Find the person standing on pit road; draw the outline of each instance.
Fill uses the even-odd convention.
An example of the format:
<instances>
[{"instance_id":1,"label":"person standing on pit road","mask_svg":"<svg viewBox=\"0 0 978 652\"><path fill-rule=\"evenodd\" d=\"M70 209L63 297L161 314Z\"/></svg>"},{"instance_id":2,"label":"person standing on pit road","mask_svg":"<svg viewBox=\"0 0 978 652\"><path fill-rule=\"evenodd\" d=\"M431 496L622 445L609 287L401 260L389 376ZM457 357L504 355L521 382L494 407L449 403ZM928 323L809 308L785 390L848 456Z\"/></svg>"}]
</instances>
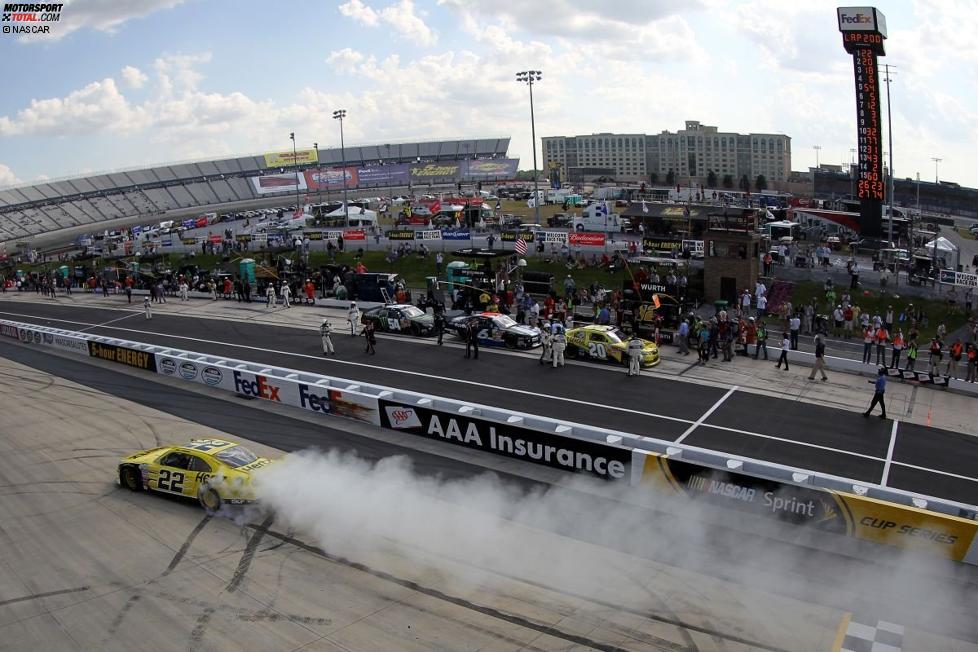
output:
<instances>
[{"instance_id":1,"label":"person standing on pit road","mask_svg":"<svg viewBox=\"0 0 978 652\"><path fill-rule=\"evenodd\" d=\"M552 357L552 344L553 340L552 329L552 324L548 323L542 324L541 333L541 341L542 347L541 356L538 362L542 365L551 363Z\"/></svg>"},{"instance_id":2,"label":"person standing on pit road","mask_svg":"<svg viewBox=\"0 0 978 652\"><path fill-rule=\"evenodd\" d=\"M632 337L629 341L627 346L628 364L627 376L639 376L641 368L641 360L644 348L643 343L636 333L633 333Z\"/></svg>"},{"instance_id":3,"label":"person standing on pit road","mask_svg":"<svg viewBox=\"0 0 978 652\"><path fill-rule=\"evenodd\" d=\"M437 343L440 347L443 343L443 336L445 328L445 318L443 310L436 310L434 317L434 326L437 337Z\"/></svg>"},{"instance_id":4,"label":"person standing on pit road","mask_svg":"<svg viewBox=\"0 0 978 652\"><path fill-rule=\"evenodd\" d=\"M756 339L757 341L754 355L753 357L755 360L759 358L759 354L763 349L764 356L764 360L768 360L768 355L766 343L767 342L768 334L766 324L763 320L758 323L757 328Z\"/></svg>"},{"instance_id":5,"label":"person standing on pit road","mask_svg":"<svg viewBox=\"0 0 978 652\"><path fill-rule=\"evenodd\" d=\"M335 350L331 338L331 324L328 319L324 319L320 327L320 332L323 350L323 355L335 354Z\"/></svg>"},{"instance_id":6,"label":"person standing on pit road","mask_svg":"<svg viewBox=\"0 0 978 652\"><path fill-rule=\"evenodd\" d=\"M563 327L558 326L552 340L551 347L552 347L553 367L556 368L565 366L564 359L564 352L566 348L566 338Z\"/></svg>"},{"instance_id":7,"label":"person standing on pit road","mask_svg":"<svg viewBox=\"0 0 978 652\"><path fill-rule=\"evenodd\" d=\"M890 367L895 368L899 368L900 357L905 344L903 336L902 329L898 327L892 338L892 350L891 354Z\"/></svg>"},{"instance_id":8,"label":"person standing on pit road","mask_svg":"<svg viewBox=\"0 0 978 652\"><path fill-rule=\"evenodd\" d=\"M886 419L886 410L884 398L887 381L885 368L878 369L878 376L875 382L875 391L870 406L863 414L864 417L869 417L874 407L878 404L882 410L879 418ZM868 381L872 383L874 381Z\"/></svg>"},{"instance_id":9,"label":"person standing on pit road","mask_svg":"<svg viewBox=\"0 0 978 652\"><path fill-rule=\"evenodd\" d=\"M275 291L274 284L270 282L266 289L266 310L271 308L274 306L276 299L276 295Z\"/></svg>"},{"instance_id":10,"label":"person standing on pit road","mask_svg":"<svg viewBox=\"0 0 978 652\"><path fill-rule=\"evenodd\" d=\"M801 320L799 314L795 313L789 320L790 339L791 345L791 350L798 350L799 334L801 326Z\"/></svg>"},{"instance_id":11,"label":"person standing on pit road","mask_svg":"<svg viewBox=\"0 0 978 652\"><path fill-rule=\"evenodd\" d=\"M127 303L131 304L132 302L132 288L131 284L126 284L125 289L125 291L127 299Z\"/></svg>"},{"instance_id":12,"label":"person standing on pit road","mask_svg":"<svg viewBox=\"0 0 978 652\"><path fill-rule=\"evenodd\" d=\"M889 334L884 324L881 324L877 329L875 333L876 347L876 365L885 367L887 362L886 357L886 346L889 340Z\"/></svg>"},{"instance_id":13,"label":"person standing on pit road","mask_svg":"<svg viewBox=\"0 0 978 652\"><path fill-rule=\"evenodd\" d=\"M783 362L786 372L789 368L788 363L788 352L790 349L790 341L788 332L782 332L781 351L776 367L780 369Z\"/></svg>"},{"instance_id":14,"label":"person standing on pit road","mask_svg":"<svg viewBox=\"0 0 978 652\"><path fill-rule=\"evenodd\" d=\"M351 336L356 336L357 334L356 330L361 319L360 312L357 306L356 302L352 302L348 310L348 321L350 325Z\"/></svg>"},{"instance_id":15,"label":"person standing on pit road","mask_svg":"<svg viewBox=\"0 0 978 652\"><path fill-rule=\"evenodd\" d=\"M144 312L146 320L152 320L152 315L150 298L147 296L145 296L143 302Z\"/></svg>"},{"instance_id":16,"label":"person standing on pit road","mask_svg":"<svg viewBox=\"0 0 978 652\"><path fill-rule=\"evenodd\" d=\"M468 324L466 328L466 339L465 358L475 357L473 358L478 360L479 354L479 349L478 336L479 330L477 320L472 319ZM474 351L474 356L471 355Z\"/></svg>"},{"instance_id":17,"label":"person standing on pit road","mask_svg":"<svg viewBox=\"0 0 978 652\"><path fill-rule=\"evenodd\" d=\"M285 282L282 284L281 295L282 293L283 307L286 308L291 308L290 299L291 292L291 288L289 282Z\"/></svg>"},{"instance_id":18,"label":"person standing on pit road","mask_svg":"<svg viewBox=\"0 0 978 652\"><path fill-rule=\"evenodd\" d=\"M366 345L365 352L374 355L375 351L376 338L375 333L375 327L373 321L368 321L364 324L363 335L366 340Z\"/></svg>"},{"instance_id":19,"label":"person standing on pit road","mask_svg":"<svg viewBox=\"0 0 978 652\"><path fill-rule=\"evenodd\" d=\"M821 379L823 382L829 380L825 372L825 363L824 359L825 347L821 334L816 334L814 339L815 345L815 363L809 376L809 380L814 380L816 372L821 372Z\"/></svg>"},{"instance_id":20,"label":"person standing on pit road","mask_svg":"<svg viewBox=\"0 0 978 652\"><path fill-rule=\"evenodd\" d=\"M688 321L684 319L680 323L677 333L678 343L678 352L682 355L689 355L690 351L688 346L689 326Z\"/></svg>"},{"instance_id":21,"label":"person standing on pit road","mask_svg":"<svg viewBox=\"0 0 978 652\"><path fill-rule=\"evenodd\" d=\"M179 291L180 301L183 302L189 301L188 290L189 292L189 287L184 279L179 285Z\"/></svg>"}]
</instances>

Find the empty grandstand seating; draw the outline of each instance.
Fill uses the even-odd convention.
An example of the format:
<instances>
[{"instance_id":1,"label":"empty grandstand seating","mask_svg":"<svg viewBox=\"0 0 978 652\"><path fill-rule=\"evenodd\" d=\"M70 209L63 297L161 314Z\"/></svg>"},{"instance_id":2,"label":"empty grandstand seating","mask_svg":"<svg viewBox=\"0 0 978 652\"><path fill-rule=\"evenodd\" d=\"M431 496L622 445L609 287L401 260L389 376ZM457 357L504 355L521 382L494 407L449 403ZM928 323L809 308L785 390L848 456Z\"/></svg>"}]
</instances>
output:
<instances>
[{"instance_id":1,"label":"empty grandstand seating","mask_svg":"<svg viewBox=\"0 0 978 652\"><path fill-rule=\"evenodd\" d=\"M97 174L0 189L0 241L13 240L73 227L94 225L107 220L162 214L167 211L238 202L248 202L260 199L248 178L266 169L264 156L242 156L201 162L173 164L141 169ZM321 165L333 165L342 163L372 165L380 161L453 160L466 156L505 156L509 143L509 138L496 139L437 141L421 143L397 143L389 145L350 146L343 154L339 148L319 150L319 160Z\"/></svg>"}]
</instances>

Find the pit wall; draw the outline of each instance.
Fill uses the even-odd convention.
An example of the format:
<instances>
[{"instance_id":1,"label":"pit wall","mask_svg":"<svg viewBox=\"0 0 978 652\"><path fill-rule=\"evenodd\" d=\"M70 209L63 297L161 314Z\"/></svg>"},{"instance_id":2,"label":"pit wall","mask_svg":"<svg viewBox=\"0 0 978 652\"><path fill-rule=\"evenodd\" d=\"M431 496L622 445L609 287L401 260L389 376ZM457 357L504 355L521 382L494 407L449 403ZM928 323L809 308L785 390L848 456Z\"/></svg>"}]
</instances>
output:
<instances>
[{"instance_id":1,"label":"pit wall","mask_svg":"<svg viewBox=\"0 0 978 652\"><path fill-rule=\"evenodd\" d=\"M978 507L928 497L833 476L616 431L334 377L171 348L0 319L0 337L14 339L25 345L91 358L314 413L326 420L339 416L366 422L385 429L536 464L672 496L687 501L836 535L891 545L978 565Z\"/></svg>"}]
</instances>

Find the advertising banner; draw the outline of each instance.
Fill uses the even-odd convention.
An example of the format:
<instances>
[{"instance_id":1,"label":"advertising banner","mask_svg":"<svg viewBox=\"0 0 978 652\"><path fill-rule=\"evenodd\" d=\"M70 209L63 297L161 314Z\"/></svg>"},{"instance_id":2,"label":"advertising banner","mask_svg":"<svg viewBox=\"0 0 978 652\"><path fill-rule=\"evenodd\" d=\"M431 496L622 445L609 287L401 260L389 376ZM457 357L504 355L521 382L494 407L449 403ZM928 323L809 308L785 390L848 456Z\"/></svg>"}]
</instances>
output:
<instances>
[{"instance_id":1,"label":"advertising banner","mask_svg":"<svg viewBox=\"0 0 978 652\"><path fill-rule=\"evenodd\" d=\"M43 344L66 352L89 356L89 350L88 341L81 338L49 333L41 333Z\"/></svg>"},{"instance_id":2,"label":"advertising banner","mask_svg":"<svg viewBox=\"0 0 978 652\"><path fill-rule=\"evenodd\" d=\"M319 168L304 171L304 181L310 191L327 190L342 190L344 186L344 173L346 178L346 187L349 189L358 187L358 171L356 167L349 166L345 168L341 167Z\"/></svg>"},{"instance_id":3,"label":"advertising banner","mask_svg":"<svg viewBox=\"0 0 978 652\"><path fill-rule=\"evenodd\" d=\"M0 324L0 336L5 336L16 340L19 339L18 327L13 325L4 323L5 324Z\"/></svg>"},{"instance_id":4,"label":"advertising banner","mask_svg":"<svg viewBox=\"0 0 978 652\"><path fill-rule=\"evenodd\" d=\"M969 273L957 272L953 270L940 269L940 282L943 284L950 284L975 288L978 284L978 275Z\"/></svg>"},{"instance_id":5,"label":"advertising banner","mask_svg":"<svg viewBox=\"0 0 978 652\"><path fill-rule=\"evenodd\" d=\"M441 239L441 230L421 230L416 232L416 236L418 240L423 240L428 241Z\"/></svg>"},{"instance_id":6,"label":"advertising banner","mask_svg":"<svg viewBox=\"0 0 978 652\"><path fill-rule=\"evenodd\" d=\"M271 175L259 176L250 178L256 192L263 195L268 194L292 192L293 194L297 189L303 191L307 190L306 178L301 174L297 175L294 173L284 173Z\"/></svg>"},{"instance_id":7,"label":"advertising banner","mask_svg":"<svg viewBox=\"0 0 978 652\"><path fill-rule=\"evenodd\" d=\"M643 251L650 252L664 256L673 257L674 251L677 256L683 251L683 240L679 239L645 238L642 241Z\"/></svg>"},{"instance_id":8,"label":"advertising banner","mask_svg":"<svg viewBox=\"0 0 978 652\"><path fill-rule=\"evenodd\" d=\"M410 178L409 164L395 164L366 167L361 167L356 169L358 185L361 187L372 186L406 186Z\"/></svg>"},{"instance_id":9,"label":"advertising banner","mask_svg":"<svg viewBox=\"0 0 978 652\"><path fill-rule=\"evenodd\" d=\"M311 241L320 241L324 239L324 233L321 231L304 231L304 236L308 238Z\"/></svg>"},{"instance_id":10,"label":"advertising banner","mask_svg":"<svg viewBox=\"0 0 978 652\"><path fill-rule=\"evenodd\" d=\"M461 162L456 163L423 163L410 166L410 179L413 184L429 184L452 183L460 178Z\"/></svg>"},{"instance_id":11,"label":"advertising banner","mask_svg":"<svg viewBox=\"0 0 978 652\"><path fill-rule=\"evenodd\" d=\"M249 234L245 234L239 233L235 235L235 240L238 242L249 242L252 240L252 236Z\"/></svg>"},{"instance_id":12,"label":"advertising banner","mask_svg":"<svg viewBox=\"0 0 978 652\"><path fill-rule=\"evenodd\" d=\"M632 452L628 449L533 430L513 424L499 423L483 419L380 399L378 403L381 427L428 438L435 441L453 444L572 472L586 473L608 480L628 480Z\"/></svg>"},{"instance_id":13,"label":"advertising banner","mask_svg":"<svg viewBox=\"0 0 978 652\"><path fill-rule=\"evenodd\" d=\"M272 168L293 167L297 165L306 165L318 163L318 153L316 149L302 149L296 151L294 155L292 151L267 153L264 155L265 167Z\"/></svg>"},{"instance_id":14,"label":"advertising banner","mask_svg":"<svg viewBox=\"0 0 978 652\"><path fill-rule=\"evenodd\" d=\"M528 243L534 241L534 231L503 231L500 235L500 240L503 242L514 242L518 239L521 239Z\"/></svg>"},{"instance_id":15,"label":"advertising banner","mask_svg":"<svg viewBox=\"0 0 978 652\"><path fill-rule=\"evenodd\" d=\"M963 560L978 532L978 522L851 494L839 493L826 489L804 487L706 467L654 454L646 454L641 483L726 509L735 509L797 525L811 526L818 530L926 552L947 558Z\"/></svg>"},{"instance_id":16,"label":"advertising banner","mask_svg":"<svg viewBox=\"0 0 978 652\"><path fill-rule=\"evenodd\" d=\"M552 243L563 244L568 242L568 233L563 231L546 231L540 233L540 241L547 243Z\"/></svg>"},{"instance_id":17,"label":"advertising banner","mask_svg":"<svg viewBox=\"0 0 978 652\"><path fill-rule=\"evenodd\" d=\"M467 229L442 229L442 240L471 240L471 232Z\"/></svg>"},{"instance_id":18,"label":"advertising banner","mask_svg":"<svg viewBox=\"0 0 978 652\"><path fill-rule=\"evenodd\" d=\"M464 161L464 165L462 171L462 177L471 180L502 179L512 179L516 177L518 167L519 159L489 159L485 160L470 160Z\"/></svg>"},{"instance_id":19,"label":"advertising banner","mask_svg":"<svg viewBox=\"0 0 978 652\"><path fill-rule=\"evenodd\" d=\"M812 525L821 530L842 534L847 532L845 510L832 494L824 490L788 485L743 474L715 469L653 454L647 454L641 483L655 485L657 489L667 489L690 500L701 501L726 509L735 509L799 525Z\"/></svg>"},{"instance_id":20,"label":"advertising banner","mask_svg":"<svg viewBox=\"0 0 978 652\"><path fill-rule=\"evenodd\" d=\"M157 370L155 354L118 345L107 344L88 340L89 356L140 369L156 372Z\"/></svg>"},{"instance_id":21,"label":"advertising banner","mask_svg":"<svg viewBox=\"0 0 978 652\"><path fill-rule=\"evenodd\" d=\"M197 244L197 239L195 238L181 238L181 243L184 245L188 246L192 246Z\"/></svg>"},{"instance_id":22,"label":"advertising banner","mask_svg":"<svg viewBox=\"0 0 978 652\"><path fill-rule=\"evenodd\" d=\"M592 246L603 247L606 243L606 233L582 232L574 232L568 234L568 244L572 246Z\"/></svg>"},{"instance_id":23,"label":"advertising banner","mask_svg":"<svg viewBox=\"0 0 978 652\"><path fill-rule=\"evenodd\" d=\"M415 240L415 231L408 229L391 229L386 232L385 235L389 240Z\"/></svg>"},{"instance_id":24,"label":"advertising banner","mask_svg":"<svg viewBox=\"0 0 978 652\"><path fill-rule=\"evenodd\" d=\"M324 240L331 240L336 241L343 237L343 231L337 230L330 231L324 231Z\"/></svg>"},{"instance_id":25,"label":"advertising banner","mask_svg":"<svg viewBox=\"0 0 978 652\"><path fill-rule=\"evenodd\" d=\"M875 499L848 494L840 494L836 497L848 508L851 520L851 536L877 542L926 552L957 560L963 560L978 532L978 522L901 505L896 505Z\"/></svg>"},{"instance_id":26,"label":"advertising banner","mask_svg":"<svg viewBox=\"0 0 978 652\"><path fill-rule=\"evenodd\" d=\"M343 231L343 236L344 240L359 241L366 240L366 234L365 230L361 229L347 229Z\"/></svg>"}]
</instances>

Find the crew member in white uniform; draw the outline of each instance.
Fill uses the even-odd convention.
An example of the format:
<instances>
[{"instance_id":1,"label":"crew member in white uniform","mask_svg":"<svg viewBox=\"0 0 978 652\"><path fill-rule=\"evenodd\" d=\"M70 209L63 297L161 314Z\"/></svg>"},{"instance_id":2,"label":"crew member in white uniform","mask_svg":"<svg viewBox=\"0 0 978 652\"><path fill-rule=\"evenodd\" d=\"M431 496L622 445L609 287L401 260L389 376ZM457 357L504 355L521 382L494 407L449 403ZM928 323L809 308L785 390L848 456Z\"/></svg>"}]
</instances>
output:
<instances>
[{"instance_id":1,"label":"crew member in white uniform","mask_svg":"<svg viewBox=\"0 0 978 652\"><path fill-rule=\"evenodd\" d=\"M275 304L276 296L274 285L270 282L266 290L266 296L267 300L266 305L266 309L272 308Z\"/></svg>"},{"instance_id":2,"label":"crew member in white uniform","mask_svg":"<svg viewBox=\"0 0 978 652\"><path fill-rule=\"evenodd\" d=\"M335 354L335 350L331 338L331 324L328 319L324 319L321 325L320 330L324 355Z\"/></svg>"},{"instance_id":3,"label":"crew member in white uniform","mask_svg":"<svg viewBox=\"0 0 978 652\"><path fill-rule=\"evenodd\" d=\"M357 336L356 330L360 320L360 312L357 306L356 302L352 302L348 311L348 319L351 331L351 336Z\"/></svg>"},{"instance_id":4,"label":"crew member in white uniform","mask_svg":"<svg viewBox=\"0 0 978 652\"><path fill-rule=\"evenodd\" d=\"M288 282L284 282L282 286L281 292L283 300L283 308L290 308L291 306L289 300L291 293L291 288Z\"/></svg>"},{"instance_id":5,"label":"crew member in white uniform","mask_svg":"<svg viewBox=\"0 0 978 652\"><path fill-rule=\"evenodd\" d=\"M637 334L633 334L632 338L627 345L628 363L628 376L636 375L640 375L641 361L644 346L642 341L638 338Z\"/></svg>"},{"instance_id":6,"label":"crew member in white uniform","mask_svg":"<svg viewBox=\"0 0 978 652\"><path fill-rule=\"evenodd\" d=\"M566 348L566 338L563 327L558 326L556 332L553 336L551 346L552 347L553 367L555 368L564 366L564 352Z\"/></svg>"}]
</instances>

